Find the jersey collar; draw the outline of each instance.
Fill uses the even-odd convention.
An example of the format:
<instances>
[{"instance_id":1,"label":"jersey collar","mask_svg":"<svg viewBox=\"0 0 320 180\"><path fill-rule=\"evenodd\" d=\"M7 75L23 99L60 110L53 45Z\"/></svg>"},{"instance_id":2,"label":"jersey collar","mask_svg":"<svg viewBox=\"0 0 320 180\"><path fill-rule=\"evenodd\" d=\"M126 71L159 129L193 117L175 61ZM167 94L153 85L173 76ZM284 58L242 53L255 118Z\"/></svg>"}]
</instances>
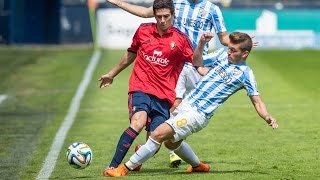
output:
<instances>
[{"instance_id":1,"label":"jersey collar","mask_svg":"<svg viewBox=\"0 0 320 180\"><path fill-rule=\"evenodd\" d=\"M196 2L191 1L193 0L188 0L188 2L192 5L198 4L202 2L204 0L199 0Z\"/></svg>"},{"instance_id":2,"label":"jersey collar","mask_svg":"<svg viewBox=\"0 0 320 180\"><path fill-rule=\"evenodd\" d=\"M153 28L153 33L156 34L160 36L160 35L157 28L157 24L155 22ZM163 35L169 34L173 32L174 30L173 24Z\"/></svg>"}]
</instances>

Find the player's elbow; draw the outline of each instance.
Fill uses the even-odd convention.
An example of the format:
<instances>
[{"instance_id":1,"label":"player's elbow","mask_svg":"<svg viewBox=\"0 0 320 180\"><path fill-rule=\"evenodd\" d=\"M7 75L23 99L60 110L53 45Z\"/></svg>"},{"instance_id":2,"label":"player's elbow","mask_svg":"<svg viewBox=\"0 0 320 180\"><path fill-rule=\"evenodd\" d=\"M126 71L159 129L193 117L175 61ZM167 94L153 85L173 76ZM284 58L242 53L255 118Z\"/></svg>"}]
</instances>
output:
<instances>
[{"instance_id":1,"label":"player's elbow","mask_svg":"<svg viewBox=\"0 0 320 180\"><path fill-rule=\"evenodd\" d=\"M197 70L198 73L202 76L206 75L209 69L206 67L198 67Z\"/></svg>"},{"instance_id":2,"label":"player's elbow","mask_svg":"<svg viewBox=\"0 0 320 180\"><path fill-rule=\"evenodd\" d=\"M226 38L222 38L220 39L220 43L225 46L228 46L229 40L229 39L227 36Z\"/></svg>"},{"instance_id":3,"label":"player's elbow","mask_svg":"<svg viewBox=\"0 0 320 180\"><path fill-rule=\"evenodd\" d=\"M146 9L141 9L140 16L140 17L145 18L150 18L154 17L153 8L154 7L150 7Z\"/></svg>"},{"instance_id":4,"label":"player's elbow","mask_svg":"<svg viewBox=\"0 0 320 180\"><path fill-rule=\"evenodd\" d=\"M228 46L230 40L229 39L228 33L227 32L223 32L218 35L220 43L225 46Z\"/></svg>"}]
</instances>

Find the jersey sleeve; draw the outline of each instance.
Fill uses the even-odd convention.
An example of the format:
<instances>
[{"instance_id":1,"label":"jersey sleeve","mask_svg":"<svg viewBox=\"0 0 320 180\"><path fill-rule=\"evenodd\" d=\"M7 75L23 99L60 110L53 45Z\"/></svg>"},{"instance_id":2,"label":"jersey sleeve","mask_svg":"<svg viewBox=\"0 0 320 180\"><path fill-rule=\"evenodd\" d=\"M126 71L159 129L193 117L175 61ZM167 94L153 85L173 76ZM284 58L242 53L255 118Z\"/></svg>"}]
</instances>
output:
<instances>
[{"instance_id":1,"label":"jersey sleeve","mask_svg":"<svg viewBox=\"0 0 320 180\"><path fill-rule=\"evenodd\" d=\"M183 55L185 58L185 62L192 62L193 52L194 51L193 48L192 44L189 38L186 35L184 36L185 40L184 47L182 51Z\"/></svg>"},{"instance_id":2,"label":"jersey sleeve","mask_svg":"<svg viewBox=\"0 0 320 180\"><path fill-rule=\"evenodd\" d=\"M244 87L246 89L248 97L249 96L260 95L259 90L258 92L257 84L255 78L255 77L252 70L250 69L246 71L245 70Z\"/></svg>"},{"instance_id":3,"label":"jersey sleeve","mask_svg":"<svg viewBox=\"0 0 320 180\"><path fill-rule=\"evenodd\" d=\"M213 12L214 11L212 16L213 16L212 18L214 26L214 29L216 34L227 31L226 27L225 26L224 19L221 11L219 7L218 6L214 6Z\"/></svg>"},{"instance_id":4,"label":"jersey sleeve","mask_svg":"<svg viewBox=\"0 0 320 180\"><path fill-rule=\"evenodd\" d=\"M218 60L218 57L222 55L221 54L225 51L225 48L221 48L217 50L208 54L203 56L203 64L205 67L209 67L212 66L213 63Z\"/></svg>"},{"instance_id":5,"label":"jersey sleeve","mask_svg":"<svg viewBox=\"0 0 320 180\"><path fill-rule=\"evenodd\" d=\"M131 46L126 50L133 53L137 53L138 50L140 46L140 40L139 36L140 32L139 34L141 28L141 24L138 29L136 31L132 39L132 41Z\"/></svg>"}]
</instances>

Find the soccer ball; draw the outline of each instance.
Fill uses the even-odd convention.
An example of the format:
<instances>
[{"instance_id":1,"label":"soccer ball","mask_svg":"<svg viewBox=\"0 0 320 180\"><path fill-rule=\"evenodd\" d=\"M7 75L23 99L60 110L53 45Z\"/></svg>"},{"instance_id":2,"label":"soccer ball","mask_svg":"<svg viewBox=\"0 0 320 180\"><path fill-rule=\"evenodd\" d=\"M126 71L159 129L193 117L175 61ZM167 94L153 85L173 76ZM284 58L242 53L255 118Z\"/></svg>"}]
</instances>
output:
<instances>
[{"instance_id":1,"label":"soccer ball","mask_svg":"<svg viewBox=\"0 0 320 180\"><path fill-rule=\"evenodd\" d=\"M91 162L93 157L92 156L92 151L88 145L84 143L80 142L75 142L68 147L66 155L68 163L73 167L77 169L83 169L90 165Z\"/></svg>"}]
</instances>

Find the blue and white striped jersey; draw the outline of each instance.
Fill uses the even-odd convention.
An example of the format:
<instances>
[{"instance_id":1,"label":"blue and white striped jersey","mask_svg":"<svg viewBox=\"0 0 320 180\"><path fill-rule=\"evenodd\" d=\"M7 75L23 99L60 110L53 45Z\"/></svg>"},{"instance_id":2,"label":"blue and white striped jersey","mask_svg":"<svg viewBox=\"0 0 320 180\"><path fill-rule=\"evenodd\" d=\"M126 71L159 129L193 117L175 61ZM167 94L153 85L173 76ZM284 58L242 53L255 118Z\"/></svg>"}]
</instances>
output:
<instances>
[{"instance_id":1,"label":"blue and white striped jersey","mask_svg":"<svg viewBox=\"0 0 320 180\"><path fill-rule=\"evenodd\" d=\"M225 56L227 56L226 52L224 55L223 53L225 50L225 48L221 48L219 49L214 51L210 53L203 56L203 64L205 67L209 67L212 66L213 62L219 57L221 59L222 57L223 59L222 54Z\"/></svg>"},{"instance_id":2,"label":"blue and white striped jersey","mask_svg":"<svg viewBox=\"0 0 320 180\"><path fill-rule=\"evenodd\" d=\"M215 110L233 94L242 89L246 89L248 96L260 95L259 94L256 83L255 77L250 67L245 64L231 64L228 62L227 49L222 50L220 49L216 51L215 56L212 56L212 65L210 69L206 75L202 77L195 87L185 99L190 103L192 107L196 107L198 112L203 113L208 119L214 114Z\"/></svg>"},{"instance_id":3,"label":"blue and white striped jersey","mask_svg":"<svg viewBox=\"0 0 320 180\"><path fill-rule=\"evenodd\" d=\"M206 0L198 0L197 2L193 2L189 0L173 0L174 5L175 7L175 11L174 26L180 30L188 35L192 43L194 48L196 48L202 33L205 32L221 33L226 31L226 29L221 11L219 7L212 3ZM208 53L208 43L205 48L203 53L204 55Z\"/></svg>"},{"instance_id":4,"label":"blue and white striped jersey","mask_svg":"<svg viewBox=\"0 0 320 180\"><path fill-rule=\"evenodd\" d=\"M201 78L202 76L198 73L196 69L192 64L193 63L186 62L179 76L175 90L176 94L176 98L183 98L188 94L195 88L196 84ZM224 48L221 48L213 52L203 56L203 65L207 67L212 66L213 62L217 57L218 55L219 57L224 50Z\"/></svg>"}]
</instances>

